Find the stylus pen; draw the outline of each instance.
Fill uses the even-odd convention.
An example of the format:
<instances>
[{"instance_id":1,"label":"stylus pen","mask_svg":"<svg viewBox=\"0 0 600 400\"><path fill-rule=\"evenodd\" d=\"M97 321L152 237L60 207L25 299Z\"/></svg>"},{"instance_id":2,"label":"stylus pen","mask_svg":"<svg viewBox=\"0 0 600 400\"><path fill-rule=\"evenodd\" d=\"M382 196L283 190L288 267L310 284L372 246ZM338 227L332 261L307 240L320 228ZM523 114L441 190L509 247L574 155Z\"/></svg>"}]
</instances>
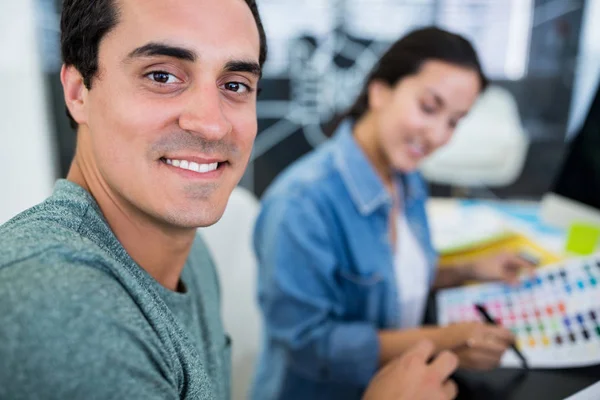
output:
<instances>
[{"instance_id":1,"label":"stylus pen","mask_svg":"<svg viewBox=\"0 0 600 400\"><path fill-rule=\"evenodd\" d=\"M484 306L480 304L475 304L475 307L477 310L487 322L492 323L490 324L498 325L498 323L492 318L491 317ZM522 362L522 365L524 369L529 369L529 367L526 359L523 354L519 351L515 344L512 344L511 347L516 354Z\"/></svg>"}]
</instances>

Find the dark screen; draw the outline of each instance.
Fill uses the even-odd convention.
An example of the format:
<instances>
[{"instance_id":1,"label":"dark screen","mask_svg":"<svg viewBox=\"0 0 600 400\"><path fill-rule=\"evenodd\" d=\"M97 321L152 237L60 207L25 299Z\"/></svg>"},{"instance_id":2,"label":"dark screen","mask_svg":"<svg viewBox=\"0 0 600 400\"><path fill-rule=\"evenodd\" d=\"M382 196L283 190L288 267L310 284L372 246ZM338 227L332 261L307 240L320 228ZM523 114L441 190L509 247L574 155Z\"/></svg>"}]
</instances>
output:
<instances>
[{"instance_id":1,"label":"dark screen","mask_svg":"<svg viewBox=\"0 0 600 400\"><path fill-rule=\"evenodd\" d=\"M595 96L583 125L575 137L569 144L562 167L554 184L553 192L560 195L596 208L600 210L600 83L596 90Z\"/></svg>"}]
</instances>

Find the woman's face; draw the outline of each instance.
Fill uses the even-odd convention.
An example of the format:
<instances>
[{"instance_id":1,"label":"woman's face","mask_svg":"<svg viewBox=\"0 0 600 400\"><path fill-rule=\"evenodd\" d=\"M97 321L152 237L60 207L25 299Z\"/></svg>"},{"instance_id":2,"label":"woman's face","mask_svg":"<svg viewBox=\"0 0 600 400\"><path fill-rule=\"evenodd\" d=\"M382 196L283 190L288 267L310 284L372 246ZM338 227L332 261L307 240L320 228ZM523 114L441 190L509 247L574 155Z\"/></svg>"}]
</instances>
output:
<instances>
[{"instance_id":1,"label":"woman's face","mask_svg":"<svg viewBox=\"0 0 600 400\"><path fill-rule=\"evenodd\" d=\"M425 62L417 73L401 79L393 88L381 81L373 81L369 87L369 107L374 116L377 132L375 136L381 153L393 169L403 172L410 172L417 168L421 160L449 141L458 122L466 115L478 96L481 88L479 75L474 70L445 62L432 60Z\"/></svg>"}]
</instances>

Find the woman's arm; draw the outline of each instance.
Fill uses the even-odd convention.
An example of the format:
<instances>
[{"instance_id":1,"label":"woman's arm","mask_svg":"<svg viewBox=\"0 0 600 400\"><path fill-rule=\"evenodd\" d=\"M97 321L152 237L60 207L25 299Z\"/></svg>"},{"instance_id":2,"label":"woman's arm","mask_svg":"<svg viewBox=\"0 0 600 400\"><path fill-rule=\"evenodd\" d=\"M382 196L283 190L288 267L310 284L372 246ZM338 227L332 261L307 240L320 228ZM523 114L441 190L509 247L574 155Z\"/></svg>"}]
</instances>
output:
<instances>
[{"instance_id":1,"label":"woman's arm","mask_svg":"<svg viewBox=\"0 0 600 400\"><path fill-rule=\"evenodd\" d=\"M516 284L522 271L533 273L535 265L516 254L508 253L502 253L491 256L476 259L471 263L460 265L439 267L433 287L437 289L449 287L458 286L470 280L479 281L503 281L510 284Z\"/></svg>"},{"instance_id":2,"label":"woman's arm","mask_svg":"<svg viewBox=\"0 0 600 400\"><path fill-rule=\"evenodd\" d=\"M422 339L428 339L434 344L436 353L446 350L452 350L459 358L460 365L464 368L486 370L494 368L498 365L503 354L508 347L514 343L514 336L510 331L503 327L477 322L456 323L443 327L425 327L393 331L382 331L378 332L380 351L380 368L403 354Z\"/></svg>"},{"instance_id":3,"label":"woman's arm","mask_svg":"<svg viewBox=\"0 0 600 400\"><path fill-rule=\"evenodd\" d=\"M379 331L378 334L380 345L380 366L385 365L402 354L422 339L426 339L432 342L435 347L435 353L445 350L450 350L460 345L460 338L454 337L442 327L428 326L418 328L399 330Z\"/></svg>"},{"instance_id":4,"label":"woman's arm","mask_svg":"<svg viewBox=\"0 0 600 400\"><path fill-rule=\"evenodd\" d=\"M433 288L438 289L459 286L470 280L475 279L474 268L474 264L462 264L464 265L448 266L444 266L438 267L436 277L434 281Z\"/></svg>"}]
</instances>

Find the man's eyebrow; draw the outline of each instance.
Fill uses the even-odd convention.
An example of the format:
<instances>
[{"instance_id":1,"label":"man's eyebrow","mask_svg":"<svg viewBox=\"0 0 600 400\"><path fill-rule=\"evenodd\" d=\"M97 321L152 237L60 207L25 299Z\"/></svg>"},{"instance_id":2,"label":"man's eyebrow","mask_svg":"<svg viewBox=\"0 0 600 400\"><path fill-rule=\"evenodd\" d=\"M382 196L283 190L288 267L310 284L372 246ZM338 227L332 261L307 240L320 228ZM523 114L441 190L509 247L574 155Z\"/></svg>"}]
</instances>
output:
<instances>
[{"instance_id":1,"label":"man's eyebrow","mask_svg":"<svg viewBox=\"0 0 600 400\"><path fill-rule=\"evenodd\" d=\"M192 62L196 61L197 55L194 51L181 47L164 44L162 43L151 42L143 46L137 48L128 54L127 59L129 60L140 57L164 56Z\"/></svg>"},{"instance_id":2,"label":"man's eyebrow","mask_svg":"<svg viewBox=\"0 0 600 400\"><path fill-rule=\"evenodd\" d=\"M229 72L247 72L254 75L258 78L260 78L262 74L261 68L259 64L253 61L235 60L227 62L224 69Z\"/></svg>"}]
</instances>

